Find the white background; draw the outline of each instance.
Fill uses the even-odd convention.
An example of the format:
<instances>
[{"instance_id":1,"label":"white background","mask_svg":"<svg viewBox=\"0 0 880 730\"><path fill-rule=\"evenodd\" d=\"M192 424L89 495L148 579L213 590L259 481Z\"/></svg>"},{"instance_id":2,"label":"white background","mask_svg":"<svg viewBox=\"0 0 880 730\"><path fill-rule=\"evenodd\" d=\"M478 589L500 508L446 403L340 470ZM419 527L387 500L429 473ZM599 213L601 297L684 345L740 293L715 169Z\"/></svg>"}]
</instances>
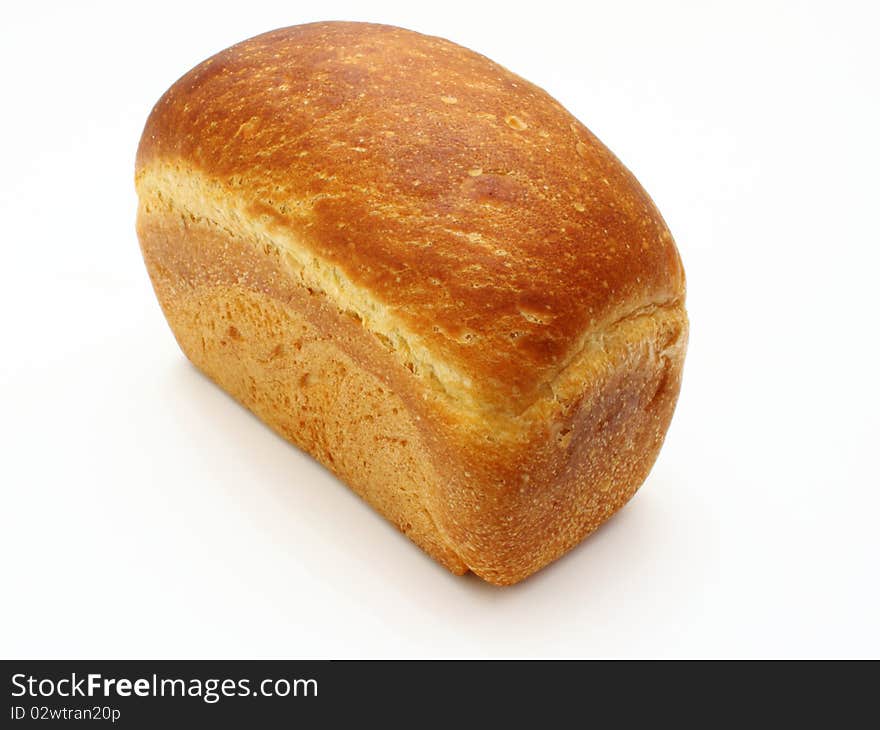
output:
<instances>
[{"instance_id":1,"label":"white background","mask_svg":"<svg viewBox=\"0 0 880 730\"><path fill-rule=\"evenodd\" d=\"M2 399L0 653L5 658L76 657L448 657L880 656L880 515L877 281L880 262L880 96L875 3L392 2L214 2L206 3L10 4L0 25L0 238L2 246L0 395ZM272 28L320 19L374 20L441 35L484 53L550 91L621 157L653 196L677 239L688 274L692 333L681 400L662 455L641 492L617 517L567 557L518 586L503 590L444 572L311 459L289 446L197 373L179 352L149 286L134 231L133 158L143 123L160 94L196 62L237 41Z\"/></svg>"}]
</instances>

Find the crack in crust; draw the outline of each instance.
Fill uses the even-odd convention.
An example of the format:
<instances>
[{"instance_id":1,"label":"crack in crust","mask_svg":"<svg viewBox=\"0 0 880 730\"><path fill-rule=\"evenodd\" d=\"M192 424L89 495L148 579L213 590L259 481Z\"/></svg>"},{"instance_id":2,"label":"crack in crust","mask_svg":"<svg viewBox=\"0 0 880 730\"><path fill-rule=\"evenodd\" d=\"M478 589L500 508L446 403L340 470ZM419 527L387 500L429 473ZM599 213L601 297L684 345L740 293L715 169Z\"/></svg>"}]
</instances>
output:
<instances>
[{"instance_id":1,"label":"crack in crust","mask_svg":"<svg viewBox=\"0 0 880 730\"><path fill-rule=\"evenodd\" d=\"M181 163L155 164L137 173L137 188L145 206L167 210L193 221L202 221L231 235L242 237L278 257L292 278L307 288L327 296L340 311L355 318L408 368L463 418L471 420L492 419L503 432L522 428L521 422L543 417L549 401L559 402L577 395L580 385L577 376L585 358L592 357L608 334L625 321L650 315L660 309L674 309L682 306L679 298L644 305L602 323L582 336L552 375L534 386L534 398L513 412L502 410L497 402L482 400L472 389L473 379L450 363L437 359L423 340L395 316L393 309L352 281L340 267L323 259L303 243L286 227L273 225L270 218L249 216L245 204L224 192L221 184L191 170L183 170ZM314 201L295 201L299 216L309 219Z\"/></svg>"}]
</instances>

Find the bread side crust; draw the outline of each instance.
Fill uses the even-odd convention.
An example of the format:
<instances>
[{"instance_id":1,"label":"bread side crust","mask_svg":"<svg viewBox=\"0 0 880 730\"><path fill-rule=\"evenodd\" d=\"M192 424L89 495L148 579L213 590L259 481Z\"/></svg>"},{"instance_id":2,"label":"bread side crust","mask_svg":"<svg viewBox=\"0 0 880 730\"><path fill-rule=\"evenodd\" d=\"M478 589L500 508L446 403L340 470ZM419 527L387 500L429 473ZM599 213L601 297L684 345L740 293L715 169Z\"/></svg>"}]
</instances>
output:
<instances>
[{"instance_id":1,"label":"bread side crust","mask_svg":"<svg viewBox=\"0 0 880 730\"><path fill-rule=\"evenodd\" d=\"M365 351L356 322L338 317L314 291L291 285L273 257L262 256L238 236L169 208L145 210L142 205L137 227L147 268L163 312L183 352L197 368L280 435L325 465L439 563L459 576L468 569L433 521L426 486L438 482L411 411L395 392L390 378L379 374L388 367L381 357L369 369L353 359ZM338 342L348 339L347 348Z\"/></svg>"},{"instance_id":2,"label":"bread side crust","mask_svg":"<svg viewBox=\"0 0 880 730\"><path fill-rule=\"evenodd\" d=\"M469 569L496 585L515 583L568 551L624 504L644 480L660 448L677 397L687 332L687 321L680 304L636 312L583 341L577 357L525 413L513 415L463 411L453 399L439 397L357 318L326 294L292 275L279 247L178 206L168 193L142 185L138 228L145 260L160 301L184 353L203 371L285 437L319 459L430 554L456 574ZM302 357L292 354L303 327L315 343ZM351 394L342 409L337 394L344 389ZM307 404L309 418L298 417Z\"/></svg>"}]
</instances>

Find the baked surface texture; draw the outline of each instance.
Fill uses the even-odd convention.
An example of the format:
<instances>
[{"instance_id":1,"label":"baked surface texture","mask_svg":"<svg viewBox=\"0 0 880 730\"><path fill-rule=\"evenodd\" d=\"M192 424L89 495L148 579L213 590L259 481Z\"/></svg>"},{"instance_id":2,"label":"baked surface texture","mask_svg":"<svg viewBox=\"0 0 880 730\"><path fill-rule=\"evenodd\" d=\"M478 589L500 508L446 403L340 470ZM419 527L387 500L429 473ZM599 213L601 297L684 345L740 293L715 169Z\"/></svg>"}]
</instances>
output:
<instances>
[{"instance_id":1,"label":"baked surface texture","mask_svg":"<svg viewBox=\"0 0 880 730\"><path fill-rule=\"evenodd\" d=\"M238 44L197 66L167 91L149 117L137 155L138 235L158 299L182 349L194 364L279 433L317 458L430 554L456 574L471 570L497 585L517 582L568 551L625 503L643 482L659 451L677 399L687 338L684 273L674 242L657 209L632 175L587 129L545 92L476 53L447 41L388 26L332 22L284 28Z\"/></svg>"}]
</instances>

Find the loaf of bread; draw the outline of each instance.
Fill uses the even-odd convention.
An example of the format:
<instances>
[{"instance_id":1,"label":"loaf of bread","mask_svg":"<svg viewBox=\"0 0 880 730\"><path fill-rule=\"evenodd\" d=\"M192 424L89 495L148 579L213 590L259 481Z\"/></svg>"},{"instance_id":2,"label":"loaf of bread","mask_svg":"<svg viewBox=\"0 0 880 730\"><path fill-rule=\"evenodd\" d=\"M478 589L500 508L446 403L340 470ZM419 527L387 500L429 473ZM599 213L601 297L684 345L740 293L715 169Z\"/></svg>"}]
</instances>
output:
<instances>
[{"instance_id":1,"label":"loaf of bread","mask_svg":"<svg viewBox=\"0 0 880 730\"><path fill-rule=\"evenodd\" d=\"M645 479L663 441L677 399L687 336L684 273L673 239L651 200L632 175L596 137L546 92L478 54L445 40L383 25L331 22L283 28L235 45L202 63L176 82L153 108L137 153L138 232L144 259L161 306L183 352L198 368L280 434L319 460L435 559L457 575L469 570L497 585L517 582L564 554L626 503Z\"/></svg>"}]
</instances>

